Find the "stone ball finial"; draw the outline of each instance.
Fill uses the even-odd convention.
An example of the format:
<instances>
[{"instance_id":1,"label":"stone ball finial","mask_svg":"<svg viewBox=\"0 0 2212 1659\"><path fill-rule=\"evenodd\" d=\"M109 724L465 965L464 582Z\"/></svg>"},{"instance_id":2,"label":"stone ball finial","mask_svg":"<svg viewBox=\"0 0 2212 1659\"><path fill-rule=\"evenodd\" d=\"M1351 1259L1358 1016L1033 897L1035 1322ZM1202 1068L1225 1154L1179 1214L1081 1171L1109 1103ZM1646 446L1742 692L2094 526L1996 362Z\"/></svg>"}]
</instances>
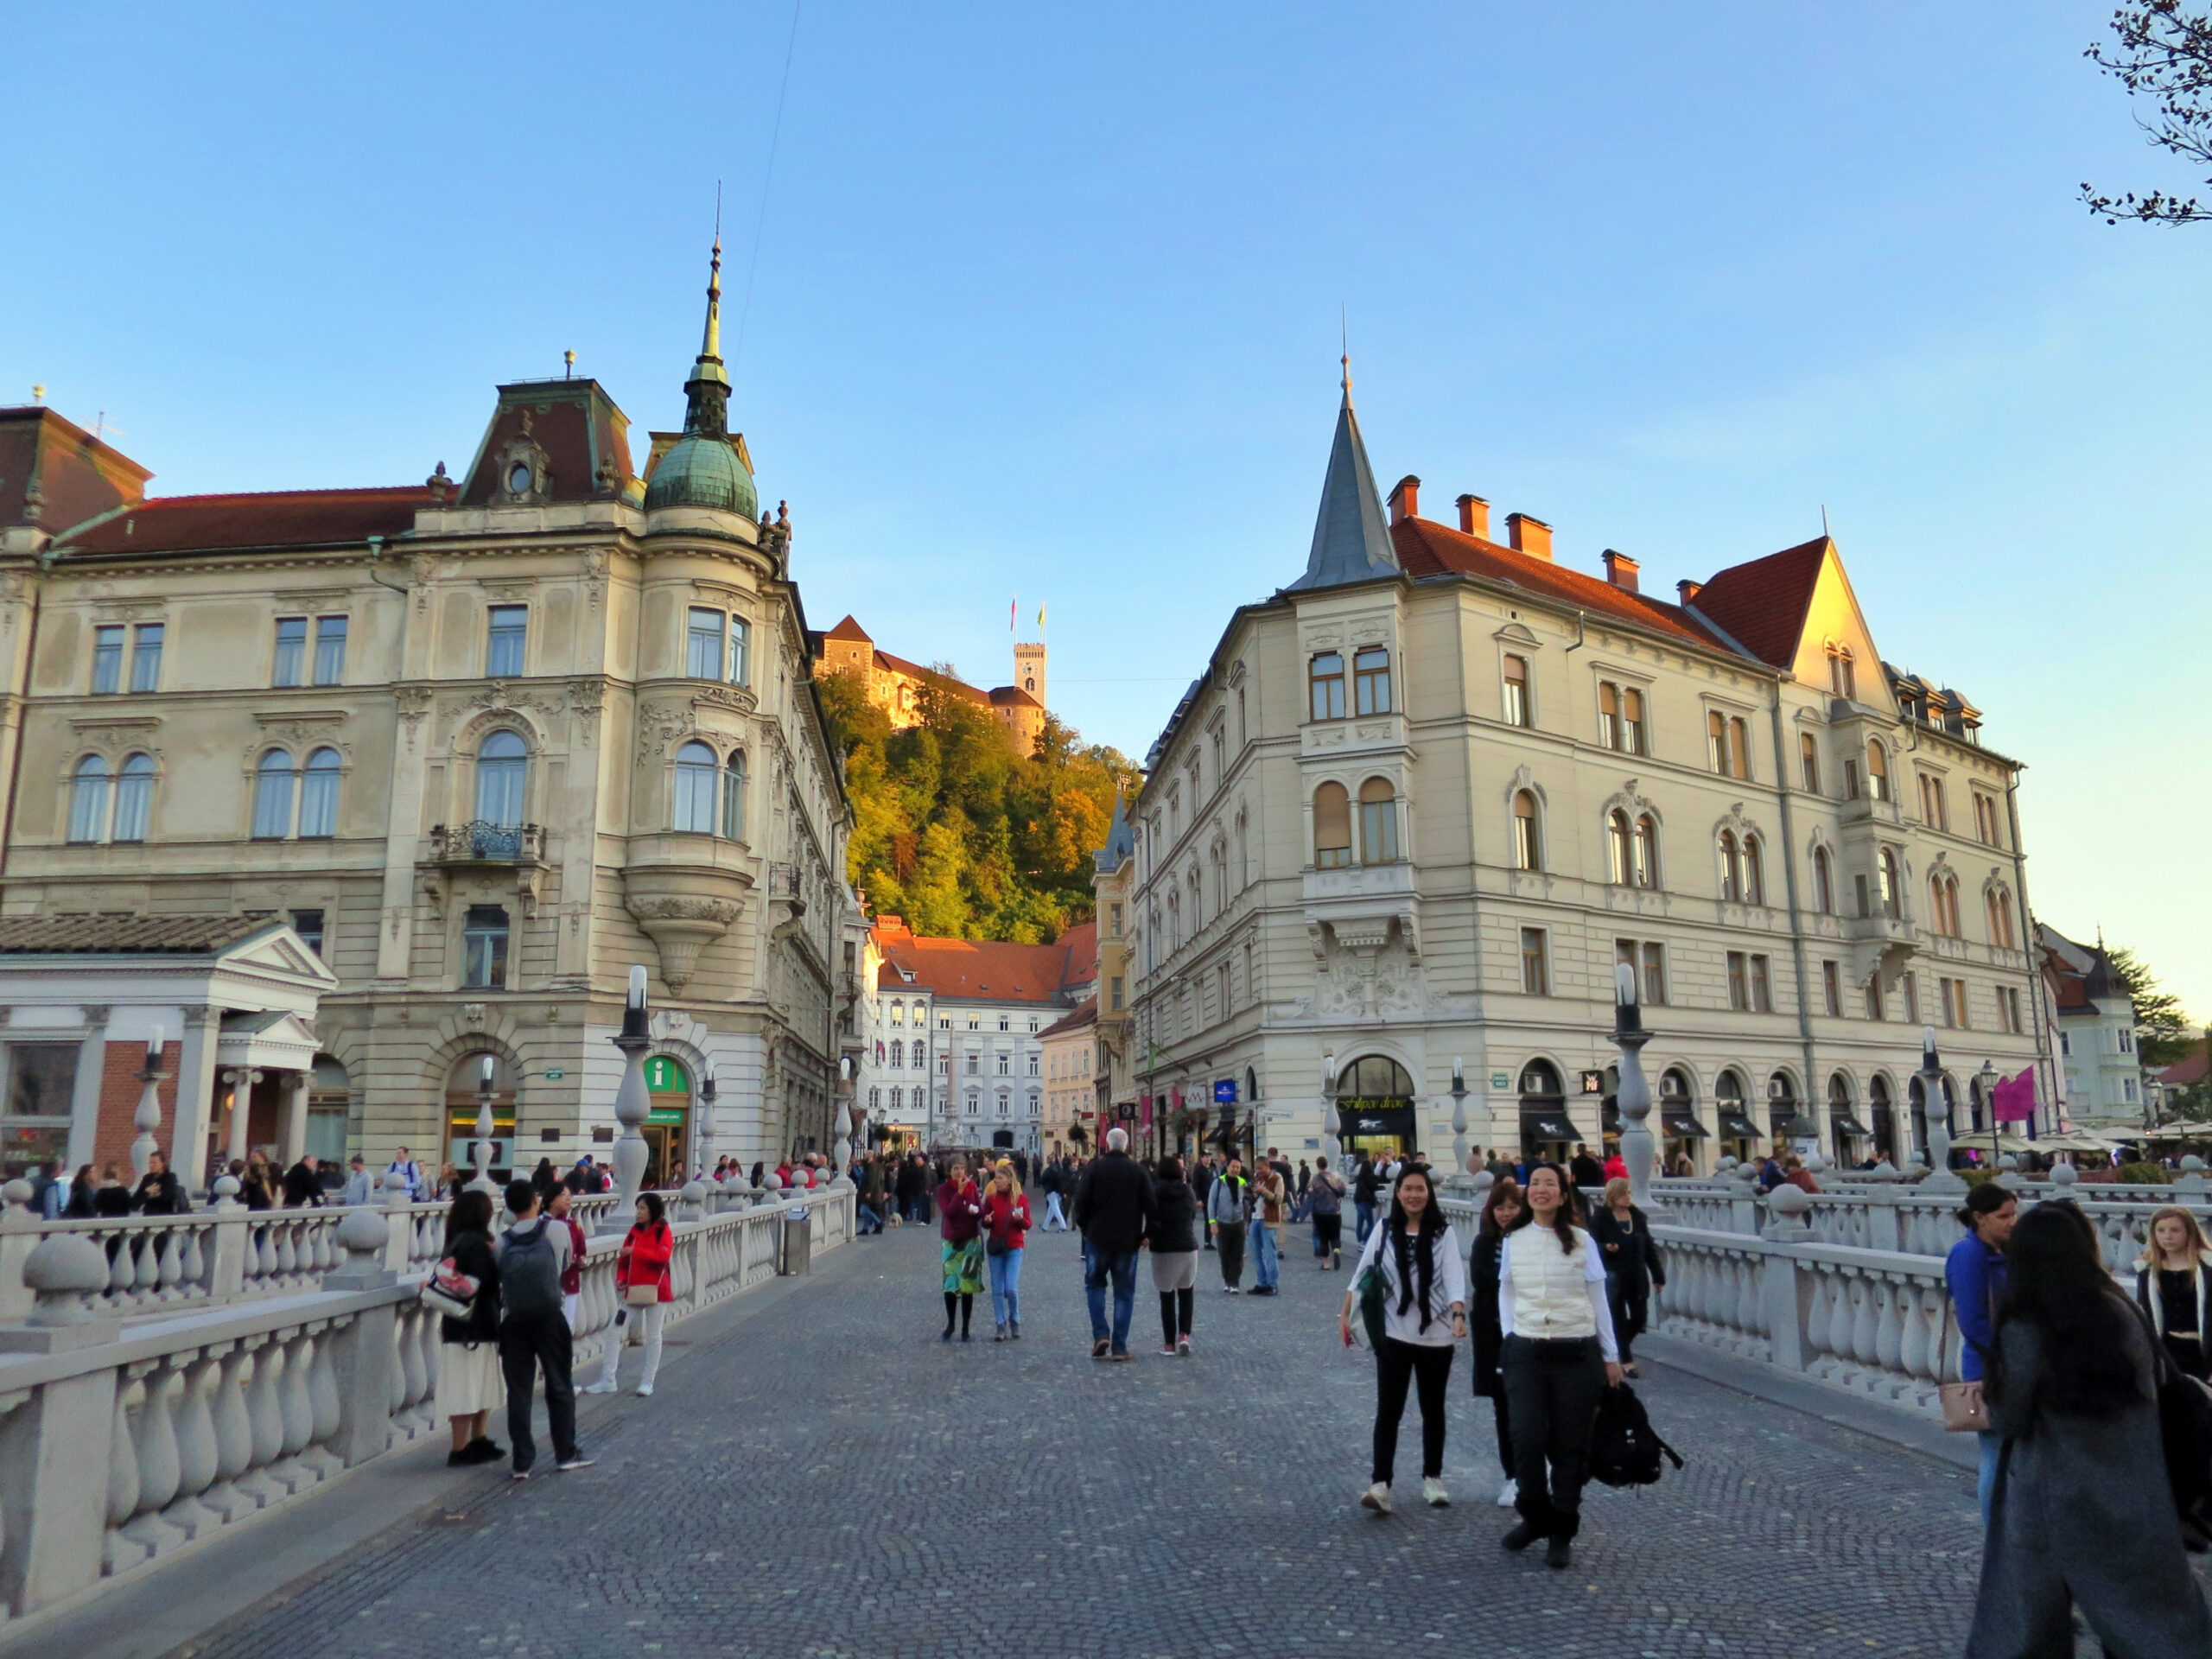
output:
<instances>
[{"instance_id":1,"label":"stone ball finial","mask_svg":"<svg viewBox=\"0 0 2212 1659\"><path fill-rule=\"evenodd\" d=\"M1807 1154L1803 1161L1807 1169L1816 1173L1830 1167L1830 1161L1816 1148Z\"/></svg>"},{"instance_id":2,"label":"stone ball finial","mask_svg":"<svg viewBox=\"0 0 2212 1659\"><path fill-rule=\"evenodd\" d=\"M1812 1206L1811 1196L1797 1186L1785 1184L1776 1188L1767 1199L1769 1211L1778 1219L1798 1222Z\"/></svg>"},{"instance_id":3,"label":"stone ball finial","mask_svg":"<svg viewBox=\"0 0 2212 1659\"><path fill-rule=\"evenodd\" d=\"M381 1184L385 1192L396 1202L398 1196L408 1192L410 1186L408 1177L403 1170L395 1167L386 1171L382 1179Z\"/></svg>"},{"instance_id":4,"label":"stone ball finial","mask_svg":"<svg viewBox=\"0 0 2212 1659\"><path fill-rule=\"evenodd\" d=\"M685 1185L680 1192L679 1198L683 1203L694 1206L702 1205L707 1199L708 1189L703 1181L695 1178Z\"/></svg>"},{"instance_id":5,"label":"stone ball finial","mask_svg":"<svg viewBox=\"0 0 2212 1659\"><path fill-rule=\"evenodd\" d=\"M2185 1173L2194 1174L2201 1173L2206 1169L2207 1166L2204 1160L2197 1154L2192 1153L2183 1156L2180 1161L2180 1168Z\"/></svg>"},{"instance_id":6,"label":"stone ball finial","mask_svg":"<svg viewBox=\"0 0 2212 1659\"><path fill-rule=\"evenodd\" d=\"M2069 1189L2080 1178L2080 1172L2071 1163L2059 1163L2055 1166L2049 1174L2052 1184L2063 1190Z\"/></svg>"},{"instance_id":7,"label":"stone ball finial","mask_svg":"<svg viewBox=\"0 0 2212 1659\"><path fill-rule=\"evenodd\" d=\"M226 1173L219 1177L211 1185L211 1192L219 1207L234 1205L241 1187L238 1179Z\"/></svg>"},{"instance_id":8,"label":"stone ball finial","mask_svg":"<svg viewBox=\"0 0 2212 1659\"><path fill-rule=\"evenodd\" d=\"M784 1184L781 1177L777 1172L771 1170L765 1174L763 1183L766 1190L772 1193L781 1189Z\"/></svg>"},{"instance_id":9,"label":"stone ball finial","mask_svg":"<svg viewBox=\"0 0 2212 1659\"><path fill-rule=\"evenodd\" d=\"M1488 1192L1496 1182L1497 1177L1485 1167L1474 1167L1470 1183L1478 1202L1486 1201ZM1475 1160L1471 1158L1470 1161L1472 1165Z\"/></svg>"},{"instance_id":10,"label":"stone ball finial","mask_svg":"<svg viewBox=\"0 0 2212 1659\"><path fill-rule=\"evenodd\" d=\"M382 1252L389 1240L390 1228L385 1219L373 1209L355 1208L346 1211L336 1228L336 1238L351 1255L377 1255Z\"/></svg>"},{"instance_id":11,"label":"stone ball finial","mask_svg":"<svg viewBox=\"0 0 2212 1659\"><path fill-rule=\"evenodd\" d=\"M0 1185L0 1207L27 1212L30 1211L35 1190L29 1181L18 1178Z\"/></svg>"},{"instance_id":12,"label":"stone ball finial","mask_svg":"<svg viewBox=\"0 0 2212 1659\"><path fill-rule=\"evenodd\" d=\"M110 1269L103 1249L81 1234L59 1232L42 1240L24 1259L22 1281L37 1294L38 1306L28 1322L42 1326L80 1324L92 1316L84 1299L107 1288Z\"/></svg>"},{"instance_id":13,"label":"stone ball finial","mask_svg":"<svg viewBox=\"0 0 2212 1659\"><path fill-rule=\"evenodd\" d=\"M2016 1170L2018 1166L2018 1160L2016 1154L2007 1153L2000 1155L1997 1160L1999 1167L2003 1170Z\"/></svg>"}]
</instances>

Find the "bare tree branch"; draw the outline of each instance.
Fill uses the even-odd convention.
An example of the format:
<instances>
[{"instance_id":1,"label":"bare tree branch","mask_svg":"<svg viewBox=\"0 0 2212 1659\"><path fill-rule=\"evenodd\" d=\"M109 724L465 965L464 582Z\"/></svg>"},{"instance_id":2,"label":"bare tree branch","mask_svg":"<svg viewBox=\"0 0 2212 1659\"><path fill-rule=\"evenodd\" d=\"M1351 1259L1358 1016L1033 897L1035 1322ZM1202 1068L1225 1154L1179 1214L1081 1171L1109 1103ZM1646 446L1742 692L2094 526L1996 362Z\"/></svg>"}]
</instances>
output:
<instances>
[{"instance_id":1,"label":"bare tree branch","mask_svg":"<svg viewBox=\"0 0 2212 1659\"><path fill-rule=\"evenodd\" d=\"M2094 43L2083 54L2134 97L2152 100L2158 109L2154 119L2137 118L2149 142L2196 166L2212 168L2212 12L2184 10L2181 0L2145 0L2116 10L2110 23L2116 44ZM2122 219L2177 225L2212 220L2212 204L2164 191L2106 193L2084 181L2080 198L2090 210L2115 226Z\"/></svg>"}]
</instances>

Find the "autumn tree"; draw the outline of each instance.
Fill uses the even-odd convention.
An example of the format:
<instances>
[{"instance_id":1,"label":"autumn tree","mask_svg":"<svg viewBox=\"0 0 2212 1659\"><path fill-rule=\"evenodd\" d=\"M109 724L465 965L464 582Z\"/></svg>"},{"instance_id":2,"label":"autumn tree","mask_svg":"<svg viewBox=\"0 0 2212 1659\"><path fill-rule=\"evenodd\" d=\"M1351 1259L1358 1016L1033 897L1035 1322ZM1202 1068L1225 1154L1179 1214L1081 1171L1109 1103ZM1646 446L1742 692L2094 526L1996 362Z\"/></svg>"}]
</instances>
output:
<instances>
[{"instance_id":1,"label":"autumn tree","mask_svg":"<svg viewBox=\"0 0 2212 1659\"><path fill-rule=\"evenodd\" d=\"M2153 111L2136 118L2149 142L2199 168L2212 168L2212 13L2184 7L2179 0L2145 0L2115 11L2110 23L2113 41L2094 43L2084 54ZM2103 193L2084 181L2081 197L2090 210L2115 225L2123 219L2179 226L2212 219L2212 206L2154 188L2145 194Z\"/></svg>"},{"instance_id":2,"label":"autumn tree","mask_svg":"<svg viewBox=\"0 0 2212 1659\"><path fill-rule=\"evenodd\" d=\"M2186 1016L2179 997L2160 988L2157 976L2130 947L2112 948L2107 954L2113 973L2126 988L2132 1000L2139 1062L2146 1070L2156 1071L2177 1063L2188 1051L2196 1033Z\"/></svg>"}]
</instances>

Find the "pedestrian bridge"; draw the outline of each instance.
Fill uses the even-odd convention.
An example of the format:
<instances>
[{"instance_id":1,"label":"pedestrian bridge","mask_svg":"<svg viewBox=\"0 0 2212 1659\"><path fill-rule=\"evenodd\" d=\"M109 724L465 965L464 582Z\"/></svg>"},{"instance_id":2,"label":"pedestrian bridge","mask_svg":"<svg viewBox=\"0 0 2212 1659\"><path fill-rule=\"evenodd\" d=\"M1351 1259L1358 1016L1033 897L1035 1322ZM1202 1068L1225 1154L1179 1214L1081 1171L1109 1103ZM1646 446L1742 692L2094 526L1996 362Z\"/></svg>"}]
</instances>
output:
<instances>
[{"instance_id":1,"label":"pedestrian bridge","mask_svg":"<svg viewBox=\"0 0 2212 1659\"><path fill-rule=\"evenodd\" d=\"M1023 1274L1022 1341L995 1344L982 1309L972 1343L944 1343L934 1230L907 1227L825 1250L807 1277L777 1277L751 1208L693 1222L692 1315L673 1328L656 1394L584 1399L579 1432L594 1468L512 1484L499 1467L449 1471L408 1351L404 1290L283 1290L203 1310L154 1308L85 1346L0 1357L1 1553L13 1622L0 1624L0 1659L65 1647L73 1659L153 1659L188 1642L199 1659L645 1654L1143 1656L1349 1654L1955 1655L1962 1641L1980 1560L1970 1471L1877 1433L1746 1392L1713 1368L1766 1369L1700 1347L1701 1376L1645 1359L1643 1391L1656 1422L1691 1461L1643 1492L1593 1491L1571 1573L1503 1553L1490 1406L1471 1397L1463 1355L1451 1389L1446 1510L1404 1503L1385 1520L1355 1507L1368 1475L1372 1363L1335 1340L1346 1275L1319 1273L1293 1229L1278 1298L1225 1297L1205 1255L1192 1357L1161 1358L1149 1282L1141 1285L1130 1365L1091 1363L1076 1239L1033 1234ZM47 1503L96 1514L96 1560L59 1573ZM209 1403L244 1355L245 1434ZM837 1237L848 1195L822 1194L825 1234ZM1408 1423L1399 1485L1418 1440Z\"/></svg>"}]
</instances>

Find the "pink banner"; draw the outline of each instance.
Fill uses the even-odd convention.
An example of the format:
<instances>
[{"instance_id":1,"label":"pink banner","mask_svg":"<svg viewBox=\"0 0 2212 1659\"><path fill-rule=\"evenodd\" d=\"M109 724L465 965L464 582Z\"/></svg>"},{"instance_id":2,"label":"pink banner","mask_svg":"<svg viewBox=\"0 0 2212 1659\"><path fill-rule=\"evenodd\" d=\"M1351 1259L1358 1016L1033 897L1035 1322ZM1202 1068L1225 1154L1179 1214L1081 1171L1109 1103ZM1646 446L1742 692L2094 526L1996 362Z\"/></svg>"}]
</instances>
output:
<instances>
[{"instance_id":1,"label":"pink banner","mask_svg":"<svg viewBox=\"0 0 2212 1659\"><path fill-rule=\"evenodd\" d=\"M1999 1082L1993 1091L1993 1113L1994 1120L2000 1123L2025 1122L2032 1119L2037 1105L2033 1068L2027 1068L2015 1077Z\"/></svg>"}]
</instances>

